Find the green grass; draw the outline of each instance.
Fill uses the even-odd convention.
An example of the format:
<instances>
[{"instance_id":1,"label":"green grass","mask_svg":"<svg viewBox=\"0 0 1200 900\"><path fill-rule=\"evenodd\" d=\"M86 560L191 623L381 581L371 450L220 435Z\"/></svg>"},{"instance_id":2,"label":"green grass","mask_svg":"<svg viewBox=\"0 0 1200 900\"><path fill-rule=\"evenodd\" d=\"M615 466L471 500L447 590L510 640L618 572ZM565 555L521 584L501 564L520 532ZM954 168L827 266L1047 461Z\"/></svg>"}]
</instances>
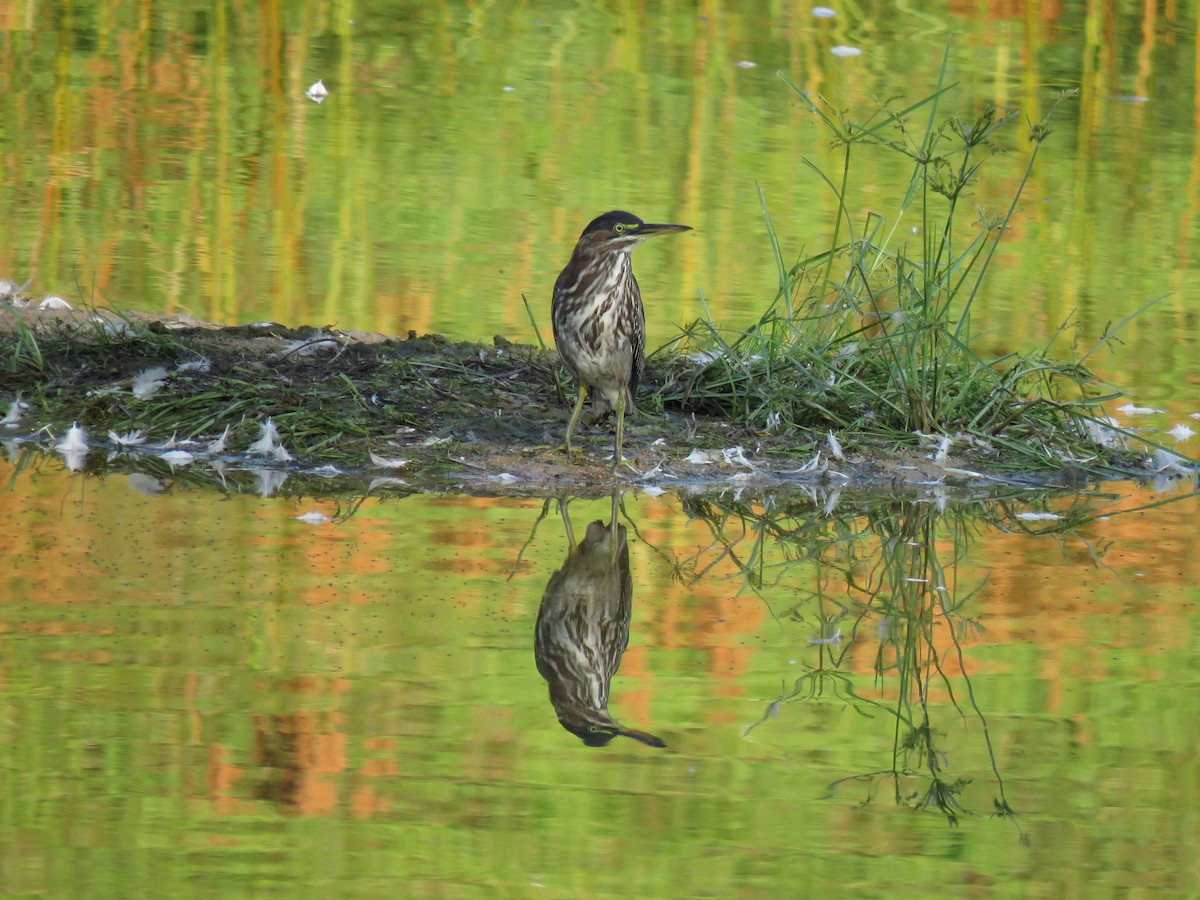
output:
<instances>
[{"instance_id":1,"label":"green grass","mask_svg":"<svg viewBox=\"0 0 1200 900\"><path fill-rule=\"evenodd\" d=\"M838 211L829 248L788 265L761 188L759 197L778 275L778 290L759 319L743 331L729 332L705 317L689 324L664 358L670 373L658 398L662 406L724 418L751 429L815 441L829 431L845 449L912 447L931 437L958 452L982 452L1003 468L1043 470L1080 466L1099 477L1122 465L1124 442L1146 443L1128 432L1112 433L1102 405L1122 395L1099 381L1085 364L1094 351L1114 338L1118 326L1089 351L1066 360L1051 352L1066 323L1046 346L990 358L976 349L970 318L995 253L1009 227L1044 141L1051 135L1050 116L1024 125L1030 148L1023 177L999 214L989 214L964 203L1005 133L1023 126L1018 112L985 105L973 119L940 112L947 93L945 58L936 88L926 99L901 107L885 102L867 121L856 122L821 98L811 99L782 74L783 80L843 150L841 170L830 175L803 161L835 199ZM877 153L902 155L912 167L908 187L889 218L870 211L858 216L850 206L861 158Z\"/></svg>"}]
</instances>

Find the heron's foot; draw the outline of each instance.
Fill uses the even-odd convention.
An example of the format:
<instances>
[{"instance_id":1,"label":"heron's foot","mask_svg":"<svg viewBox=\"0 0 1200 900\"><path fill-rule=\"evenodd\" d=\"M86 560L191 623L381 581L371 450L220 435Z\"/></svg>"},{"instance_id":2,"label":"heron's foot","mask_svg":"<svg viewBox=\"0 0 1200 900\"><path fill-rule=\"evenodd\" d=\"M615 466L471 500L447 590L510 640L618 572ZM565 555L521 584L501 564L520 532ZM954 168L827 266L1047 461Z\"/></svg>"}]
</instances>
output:
<instances>
[{"instance_id":1,"label":"heron's foot","mask_svg":"<svg viewBox=\"0 0 1200 900\"><path fill-rule=\"evenodd\" d=\"M615 453L606 460L610 462L612 471L614 474L623 468L636 472L631 459L623 456L618 457Z\"/></svg>"}]
</instances>

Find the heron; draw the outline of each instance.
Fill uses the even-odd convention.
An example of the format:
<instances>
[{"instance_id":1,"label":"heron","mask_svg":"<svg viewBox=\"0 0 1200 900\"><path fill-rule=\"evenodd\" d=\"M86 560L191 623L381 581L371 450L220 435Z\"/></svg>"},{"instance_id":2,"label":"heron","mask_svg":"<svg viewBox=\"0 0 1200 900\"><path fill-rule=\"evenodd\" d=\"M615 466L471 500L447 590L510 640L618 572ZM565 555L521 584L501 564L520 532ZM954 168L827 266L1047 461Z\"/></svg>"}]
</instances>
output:
<instances>
[{"instance_id":1,"label":"heron","mask_svg":"<svg viewBox=\"0 0 1200 900\"><path fill-rule=\"evenodd\" d=\"M567 428L565 446L568 455L572 452L571 438L585 401L590 394L597 419L616 411L616 443L613 465L614 471L621 463L625 415L633 410L636 391L644 370L645 336L645 316L639 287L632 270L631 253L638 244L654 236L692 230L689 226L673 224L651 224L626 211L610 211L592 220L580 235L569 261L558 277L553 290L552 323L558 354L578 382L577 400Z\"/></svg>"}]
</instances>

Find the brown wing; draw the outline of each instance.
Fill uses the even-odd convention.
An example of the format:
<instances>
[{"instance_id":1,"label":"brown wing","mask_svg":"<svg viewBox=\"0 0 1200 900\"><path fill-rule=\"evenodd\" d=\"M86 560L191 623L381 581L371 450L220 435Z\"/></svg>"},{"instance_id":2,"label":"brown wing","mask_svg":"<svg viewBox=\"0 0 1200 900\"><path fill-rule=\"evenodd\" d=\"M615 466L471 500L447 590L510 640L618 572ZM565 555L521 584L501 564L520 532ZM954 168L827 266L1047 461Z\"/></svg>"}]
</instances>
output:
<instances>
[{"instance_id":1,"label":"brown wing","mask_svg":"<svg viewBox=\"0 0 1200 900\"><path fill-rule=\"evenodd\" d=\"M641 300L640 288L631 272L631 278L633 283L632 300L636 307L630 320L636 323L634 333L629 336L632 346L632 357L627 404L629 411L633 409L635 403L637 390L644 372L645 338L645 323L644 308Z\"/></svg>"}]
</instances>

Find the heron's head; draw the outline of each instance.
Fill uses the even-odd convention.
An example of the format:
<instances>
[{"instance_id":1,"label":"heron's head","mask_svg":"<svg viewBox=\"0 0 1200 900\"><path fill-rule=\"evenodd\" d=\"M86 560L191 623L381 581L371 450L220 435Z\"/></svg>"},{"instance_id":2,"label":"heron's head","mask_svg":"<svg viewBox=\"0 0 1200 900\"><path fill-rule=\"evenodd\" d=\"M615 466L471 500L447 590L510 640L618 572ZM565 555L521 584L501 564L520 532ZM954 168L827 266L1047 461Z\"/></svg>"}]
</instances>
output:
<instances>
[{"instance_id":1,"label":"heron's head","mask_svg":"<svg viewBox=\"0 0 1200 900\"><path fill-rule=\"evenodd\" d=\"M577 247L595 252L618 251L629 253L638 243L658 235L692 230L690 226L671 224L657 224L647 223L631 213L620 211L611 211L593 219L580 235Z\"/></svg>"},{"instance_id":2,"label":"heron's head","mask_svg":"<svg viewBox=\"0 0 1200 900\"><path fill-rule=\"evenodd\" d=\"M661 738L648 733L627 728L612 720L600 721L571 722L560 716L559 721L565 729L579 737L585 745L592 747L605 747L616 737L621 736L631 738L649 746L659 748L667 747Z\"/></svg>"}]
</instances>

